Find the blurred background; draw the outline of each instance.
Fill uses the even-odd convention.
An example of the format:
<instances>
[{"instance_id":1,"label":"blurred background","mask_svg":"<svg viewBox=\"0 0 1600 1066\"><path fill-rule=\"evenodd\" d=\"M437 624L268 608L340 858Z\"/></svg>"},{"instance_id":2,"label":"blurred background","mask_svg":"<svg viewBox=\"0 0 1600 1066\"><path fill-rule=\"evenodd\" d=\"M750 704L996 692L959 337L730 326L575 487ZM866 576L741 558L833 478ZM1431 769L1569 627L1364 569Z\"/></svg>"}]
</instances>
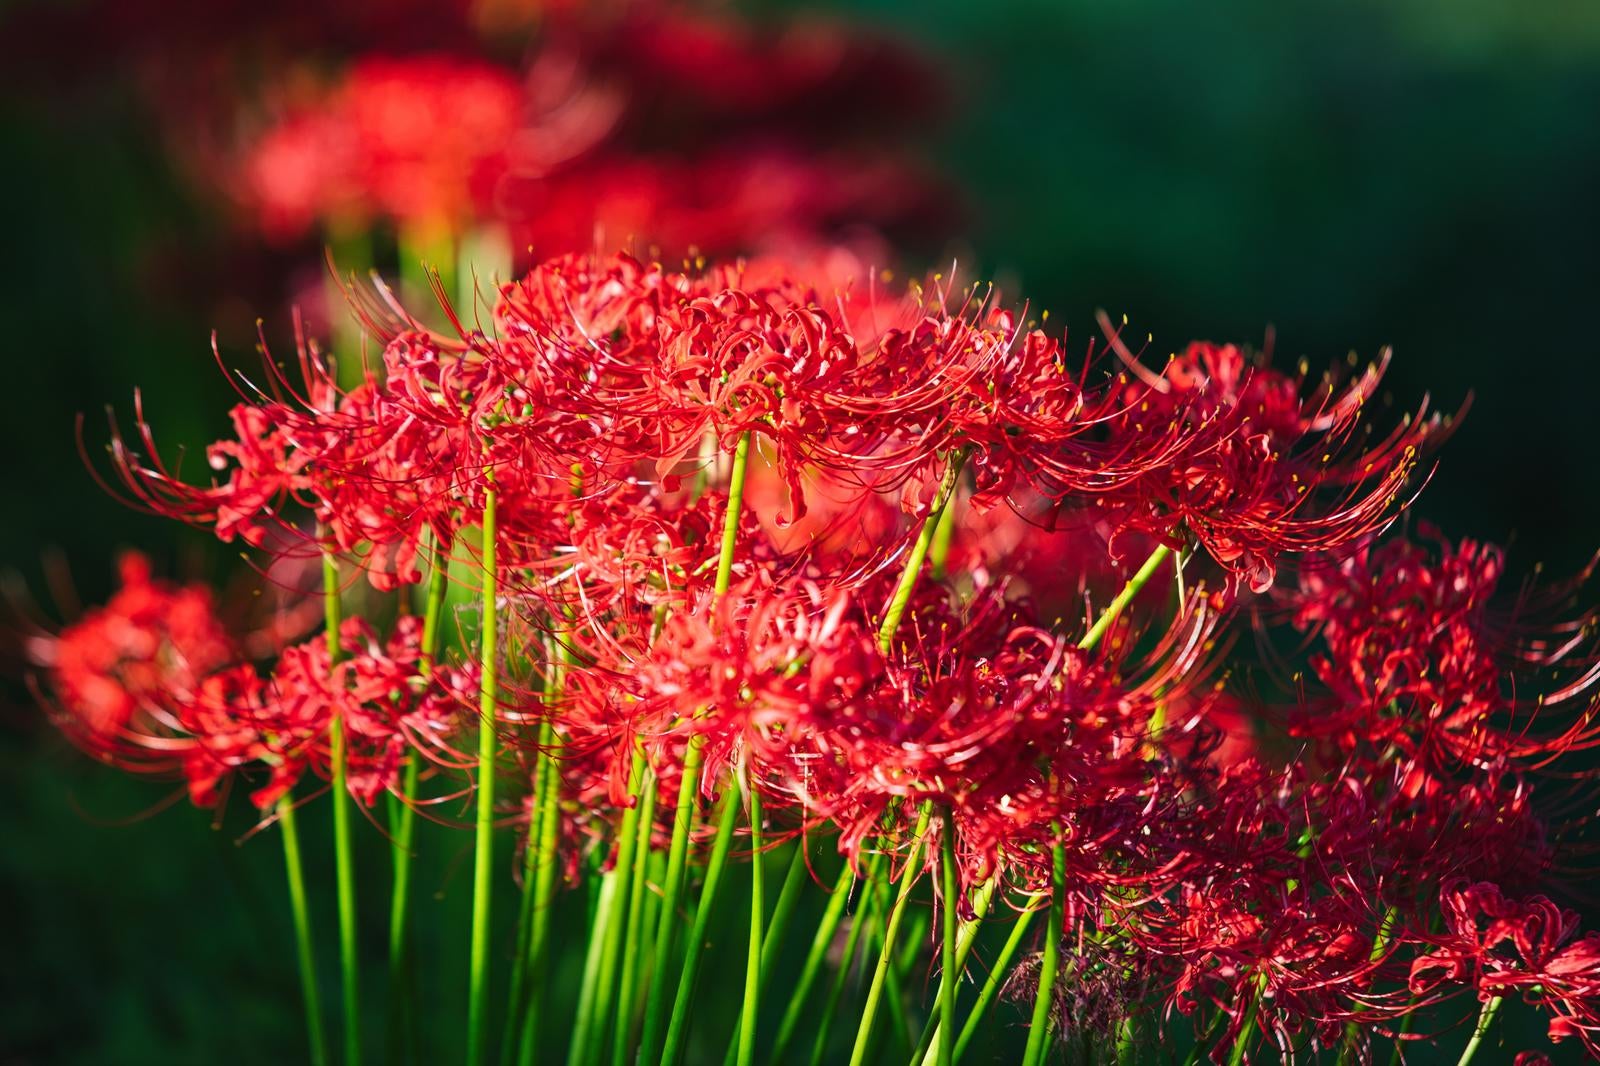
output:
<instances>
[{"instance_id":1,"label":"blurred background","mask_svg":"<svg viewBox=\"0 0 1600 1066\"><path fill-rule=\"evenodd\" d=\"M862 0L847 4L538 3L528 0L247 4L236 0L9 2L0 7L0 229L5 241L0 307L11 341L0 452L8 461L0 563L50 617L106 596L119 549L141 548L169 575L220 576L239 562L208 537L129 511L94 485L83 456L104 455L107 404L128 420L136 387L165 446L197 450L225 430L230 390L214 359L249 366L259 318L274 349L292 350L291 305L321 337L346 331L327 286L324 248L346 269L376 268L414 294L425 258L455 293L528 257L602 244L678 258L702 252L810 256L827 268L958 269L1027 298L1087 345L1096 309L1124 314L1160 356L1194 338L1273 344L1280 364L1396 351L1387 390L1401 408L1427 394L1446 411L1472 404L1415 512L1452 533L1511 543L1512 570L1574 571L1600 547L1594 312L1600 275L1600 7L1555 0L1360 0L1198 5L1168 0ZM161 783L132 780L88 763L48 730L14 661L0 716L0 1063L296 1062L301 1040L278 852L248 843L249 811L195 812ZM425 905L463 904L465 868L446 870Z\"/></svg>"}]
</instances>

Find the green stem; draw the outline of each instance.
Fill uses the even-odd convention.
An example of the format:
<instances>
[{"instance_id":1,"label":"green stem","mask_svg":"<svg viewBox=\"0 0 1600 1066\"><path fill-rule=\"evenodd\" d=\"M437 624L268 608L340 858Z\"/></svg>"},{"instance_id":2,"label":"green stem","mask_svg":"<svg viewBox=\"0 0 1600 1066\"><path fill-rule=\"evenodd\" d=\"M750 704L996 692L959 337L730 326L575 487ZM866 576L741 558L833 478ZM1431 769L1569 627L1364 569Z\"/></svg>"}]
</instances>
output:
<instances>
[{"instance_id":1,"label":"green stem","mask_svg":"<svg viewBox=\"0 0 1600 1066\"><path fill-rule=\"evenodd\" d=\"M832 945L855 882L855 871L847 861L841 869L803 964L799 980L795 984L782 1017L770 1061L781 1062L803 1015L803 1010Z\"/></svg>"},{"instance_id":2,"label":"green stem","mask_svg":"<svg viewBox=\"0 0 1600 1066\"><path fill-rule=\"evenodd\" d=\"M924 840L931 818L930 806L924 803L914 834L916 839L900 875L898 895L884 930L882 947L869 989L849 1066L861 1066L865 1061L874 1021L893 959L895 940L916 879L917 868L921 865Z\"/></svg>"},{"instance_id":3,"label":"green stem","mask_svg":"<svg viewBox=\"0 0 1600 1066\"><path fill-rule=\"evenodd\" d=\"M765 915L762 861L762 808L759 794L753 786L749 788L749 819L751 835L751 872L750 921L744 999L739 1025L737 1066L751 1066L754 1056L763 962L763 926Z\"/></svg>"},{"instance_id":4,"label":"green stem","mask_svg":"<svg viewBox=\"0 0 1600 1066\"><path fill-rule=\"evenodd\" d=\"M612 1061L614 1066L626 1066L628 1049L633 1026L633 1017L640 967L647 952L648 923L645 906L657 790L654 776L646 765L641 786L642 799L636 826L635 860L630 883L626 922L629 934L625 939L620 981L616 1004Z\"/></svg>"},{"instance_id":5,"label":"green stem","mask_svg":"<svg viewBox=\"0 0 1600 1066\"><path fill-rule=\"evenodd\" d=\"M400 784L400 795L389 794L388 800L393 872L389 937L389 1057L391 1062L407 1062L415 1050L415 1029L409 1023L414 1017L416 1009L407 957L408 950L410 877L415 831L415 805L420 773L420 762L416 753L411 751L407 757Z\"/></svg>"},{"instance_id":6,"label":"green stem","mask_svg":"<svg viewBox=\"0 0 1600 1066\"><path fill-rule=\"evenodd\" d=\"M540 732L541 750L536 753L531 785L531 800L528 830L524 846L523 863L518 910L517 935L507 1001L508 1008L500 1058L501 1066L511 1066L518 1049L517 1037L522 1031L528 990L527 974L533 923L538 847L543 810L542 796L547 785L542 746L548 723L541 723Z\"/></svg>"},{"instance_id":7,"label":"green stem","mask_svg":"<svg viewBox=\"0 0 1600 1066\"><path fill-rule=\"evenodd\" d=\"M1117 1066L1133 1066L1135 1057L1136 1037L1135 1018L1130 1015L1121 1019L1117 1027L1115 1049Z\"/></svg>"},{"instance_id":8,"label":"green stem","mask_svg":"<svg viewBox=\"0 0 1600 1066\"><path fill-rule=\"evenodd\" d=\"M788 926L807 880L806 850L802 839L796 841L794 852L772 916L768 922L762 948L761 965L761 980L763 990L770 983L780 958Z\"/></svg>"},{"instance_id":9,"label":"green stem","mask_svg":"<svg viewBox=\"0 0 1600 1066\"><path fill-rule=\"evenodd\" d=\"M542 726L540 742L540 791L538 797L538 837L533 861L537 864L530 904L531 928L527 946L527 991L518 1056L519 1066L530 1066L538 1049L545 994L548 987L546 957L549 944L549 929L558 877L558 855L560 835L562 778L559 761L551 754L558 737L548 719ZM559 695L565 660L565 645L557 640L553 658L555 679L547 684L547 698L553 702Z\"/></svg>"},{"instance_id":10,"label":"green stem","mask_svg":"<svg viewBox=\"0 0 1600 1066\"><path fill-rule=\"evenodd\" d=\"M1398 908L1392 905L1386 909L1374 939L1373 947L1369 953L1369 961L1375 964L1382 960L1392 935L1394 925L1398 918ZM1358 1050L1363 1029L1357 1022L1348 1022L1345 1028L1345 1040L1339 1056L1339 1062L1354 1064L1364 1059Z\"/></svg>"},{"instance_id":11,"label":"green stem","mask_svg":"<svg viewBox=\"0 0 1600 1066\"><path fill-rule=\"evenodd\" d=\"M1045 931L1042 959L1037 992L1023 1061L1026 1066L1042 1066L1047 1056L1059 961L1059 946L1064 920L1065 896L1065 849L1058 838L1052 846L1052 886L1049 925Z\"/></svg>"},{"instance_id":12,"label":"green stem","mask_svg":"<svg viewBox=\"0 0 1600 1066\"><path fill-rule=\"evenodd\" d=\"M813 1042L810 1066L821 1066L830 1042L831 1032L858 948L862 935L874 922L881 904L877 894L871 891L864 893L862 907L853 920L825 1001L823 1011Z\"/></svg>"},{"instance_id":13,"label":"green stem","mask_svg":"<svg viewBox=\"0 0 1600 1066\"><path fill-rule=\"evenodd\" d=\"M581 1066L598 1053L598 1035L594 1031L597 1018L600 1031L605 1031L604 1014L595 1008L595 1002L600 996L600 974L605 968L605 959L614 941L613 928L618 927L618 909L620 905L622 882L611 875L611 871L600 879L600 897L595 905L594 923L589 928L589 948L584 954L584 971L578 985L578 1011L573 1016L573 1039L566 1055L566 1066Z\"/></svg>"},{"instance_id":14,"label":"green stem","mask_svg":"<svg viewBox=\"0 0 1600 1066\"><path fill-rule=\"evenodd\" d=\"M715 594L719 597L727 592L731 583L731 572L745 485L751 434L747 432L740 437L735 450L730 478L729 493L715 583Z\"/></svg>"},{"instance_id":15,"label":"green stem","mask_svg":"<svg viewBox=\"0 0 1600 1066\"><path fill-rule=\"evenodd\" d=\"M353 1066L361 1061L359 989L354 871L350 818L351 799L347 786L347 751L343 715L335 715L330 727L330 761L332 765L332 794L344 1023L345 1062ZM331 670L341 659L339 635L341 624L340 586L337 565L331 552L323 552L325 630Z\"/></svg>"},{"instance_id":16,"label":"green stem","mask_svg":"<svg viewBox=\"0 0 1600 1066\"><path fill-rule=\"evenodd\" d=\"M509 1066L520 1051L519 1037L527 1021L530 998L529 968L534 956L535 931L538 925L538 900L544 827L550 807L547 796L558 773L551 754L556 736L548 714L539 724L531 786L532 790L527 837L525 841L517 927L517 940L514 952L505 1032L500 1060L503 1066ZM550 667L543 685L543 700L550 707L559 694L563 664L554 639L547 641Z\"/></svg>"},{"instance_id":17,"label":"green stem","mask_svg":"<svg viewBox=\"0 0 1600 1066\"><path fill-rule=\"evenodd\" d=\"M909 909L901 927L896 933L893 945L884 942L888 917L892 912L892 886L886 879L875 878L873 883L879 896L879 906L873 913L872 923L867 932L872 947L889 950L891 960L885 980L882 1002L888 1015L889 1033L897 1042L895 1049L909 1051L913 1043L910 1021L906 1010L903 980L905 973L914 963L921 949L920 938L927 929L930 917L925 908ZM868 1049L868 1058L875 1059L888 1057L890 1053L884 1050L880 1054L882 1031L875 1031Z\"/></svg>"},{"instance_id":18,"label":"green stem","mask_svg":"<svg viewBox=\"0 0 1600 1066\"><path fill-rule=\"evenodd\" d=\"M625 893L630 890L638 840L637 825L642 807L637 797L645 776L645 761L642 753L636 749L630 779L630 792L633 802L624 812L618 834L617 859L612 869L604 874L597 919L590 938L603 943L593 975L586 963L572 1045L568 1058L569 1066L594 1066L599 1062L617 981L617 967L624 937L628 901Z\"/></svg>"},{"instance_id":19,"label":"green stem","mask_svg":"<svg viewBox=\"0 0 1600 1066\"><path fill-rule=\"evenodd\" d=\"M770 984L780 957L789 922L798 903L806 880L806 850L802 840L797 842L771 918L766 924L762 947L759 977L759 988L763 993ZM723 1066L735 1066L744 1025L741 1017L736 1026L723 1061Z\"/></svg>"},{"instance_id":20,"label":"green stem","mask_svg":"<svg viewBox=\"0 0 1600 1066\"><path fill-rule=\"evenodd\" d=\"M955 1028L956 984L958 976L957 946L958 906L954 818L952 812L946 808L941 851L941 891L943 907L941 969L938 1003L941 1035L937 1041L937 1066L951 1066L953 1058L953 1043Z\"/></svg>"},{"instance_id":21,"label":"green stem","mask_svg":"<svg viewBox=\"0 0 1600 1066\"><path fill-rule=\"evenodd\" d=\"M1503 1003L1503 996L1493 996L1483 1005L1474 1028L1472 1036L1458 1061L1457 1066L1468 1066L1473 1060L1489 1029L1496 1017Z\"/></svg>"},{"instance_id":22,"label":"green stem","mask_svg":"<svg viewBox=\"0 0 1600 1066\"><path fill-rule=\"evenodd\" d=\"M594 1000L605 948L613 921L617 898L618 884L615 878L603 876L599 878L599 887L587 936L583 967L579 985L579 996L573 1023L572 1040L569 1046L568 1066L578 1066L586 1060L593 1043L587 1031L594 1019Z\"/></svg>"},{"instance_id":23,"label":"green stem","mask_svg":"<svg viewBox=\"0 0 1600 1066\"><path fill-rule=\"evenodd\" d=\"M389 955L391 1006L391 1038L395 1043L395 1058L404 1060L406 1051L414 1051L409 1038L413 1028L404 1022L415 1015L417 1005L407 978L409 943L409 899L414 846L417 790L420 772L420 758L414 750L407 757L400 798L391 808L391 834L393 842L394 881L392 886ZM431 678L438 649L439 620L445 593L446 554L436 548L427 585L419 667L420 677Z\"/></svg>"},{"instance_id":24,"label":"green stem","mask_svg":"<svg viewBox=\"0 0 1600 1066\"><path fill-rule=\"evenodd\" d=\"M440 626L447 585L448 562L450 553L448 545L437 544L434 548L425 601L421 648L420 672L424 678L431 678L441 642Z\"/></svg>"},{"instance_id":25,"label":"green stem","mask_svg":"<svg viewBox=\"0 0 1600 1066\"><path fill-rule=\"evenodd\" d=\"M718 819L718 829L709 860L691 934L685 946L685 956L660 1063L664 1066L675 1066L679 1063L692 1014L691 1008L710 921L715 909L716 898L725 869L734 828L738 820L739 804L739 791L730 784L725 793Z\"/></svg>"},{"instance_id":26,"label":"green stem","mask_svg":"<svg viewBox=\"0 0 1600 1066\"><path fill-rule=\"evenodd\" d=\"M665 1022L667 974L672 958L675 933L679 919L678 906L684 887L686 861L702 755L703 736L697 733L689 739L669 849L668 868L656 940L655 972L650 987L639 1054L641 1063L649 1063ZM751 435L747 432L741 437L735 449L713 593L720 599L729 590L743 500ZM684 981L689 977L688 960L698 958L698 949L694 943L689 944L684 973L680 976L679 999L684 995ZM675 1000L667 1039L670 1045L673 1030L682 1026ZM708 869L707 892L713 883ZM707 908L704 898L701 904L702 912Z\"/></svg>"},{"instance_id":27,"label":"green stem","mask_svg":"<svg viewBox=\"0 0 1600 1066\"><path fill-rule=\"evenodd\" d=\"M493 858L493 830L497 742L498 668L497 496L491 471L487 476L482 525L482 616L480 638L480 731L477 761L477 804L476 815L474 880L471 929L467 1049L466 1061L471 1066L479 1066L484 1060L486 1044L486 1008Z\"/></svg>"},{"instance_id":28,"label":"green stem","mask_svg":"<svg viewBox=\"0 0 1600 1066\"><path fill-rule=\"evenodd\" d=\"M956 954L954 972L958 975L965 972L966 965L997 887L997 879L992 877L977 888L972 899L974 918L961 922L957 935ZM941 1023L939 1014L929 1017L910 1060L913 1066L935 1066L934 1042L943 1032L958 1033L954 1025L946 1026Z\"/></svg>"},{"instance_id":29,"label":"green stem","mask_svg":"<svg viewBox=\"0 0 1600 1066\"><path fill-rule=\"evenodd\" d=\"M861 1066L867 1055L879 1003L883 999L886 985L890 985L895 958L894 947L915 877L915 867L920 864L926 831L931 819L931 806L924 802L915 832L916 840L901 875L898 896L884 926L878 961L874 971L852 1052L851 1066ZM944 513L948 509L956 490L968 450L964 448L951 458L933 503L933 508L925 518L909 553L896 588L886 609L878 634L879 649L887 655L915 588L919 575ZM910 1032L900 1011L896 1018L908 1045ZM891 1005L898 1008L899 1000L897 995Z\"/></svg>"},{"instance_id":30,"label":"green stem","mask_svg":"<svg viewBox=\"0 0 1600 1066\"><path fill-rule=\"evenodd\" d=\"M1011 962L1018 950L1033 920L1042 910L1038 907L1032 907L1019 915L1013 924L1011 932L994 962L958 1038L953 1055L953 1061L958 1063L974 1038L989 1008L997 997L1003 982L1010 971Z\"/></svg>"},{"instance_id":31,"label":"green stem","mask_svg":"<svg viewBox=\"0 0 1600 1066\"><path fill-rule=\"evenodd\" d=\"M1109 627L1149 580L1173 550L1162 543L1154 550L1141 567L1100 615L1091 628L1078 643L1079 649L1092 650L1100 641Z\"/></svg>"},{"instance_id":32,"label":"green stem","mask_svg":"<svg viewBox=\"0 0 1600 1066\"><path fill-rule=\"evenodd\" d=\"M909 915L906 926L901 937L901 946L897 954L891 977L902 982L917 963L923 949L923 939L933 922L932 910L919 908ZM906 1043L910 1044L909 1035Z\"/></svg>"},{"instance_id":33,"label":"green stem","mask_svg":"<svg viewBox=\"0 0 1600 1066\"><path fill-rule=\"evenodd\" d=\"M948 558L953 538L956 510L955 506L948 504L941 509L935 528L929 554L930 575L936 580L943 580L946 576Z\"/></svg>"},{"instance_id":34,"label":"green stem","mask_svg":"<svg viewBox=\"0 0 1600 1066\"><path fill-rule=\"evenodd\" d=\"M277 807L278 819L283 842L287 880L296 939L297 961L301 980L311 1063L315 1066L326 1066L327 1056L324 1029L298 835L292 798L287 794L279 800Z\"/></svg>"},{"instance_id":35,"label":"green stem","mask_svg":"<svg viewBox=\"0 0 1600 1066\"><path fill-rule=\"evenodd\" d=\"M1260 998L1260 991L1258 987L1252 989L1244 1018L1230 1051L1228 1066L1242 1066L1249 1042L1254 1037L1257 1027L1257 1016ZM1253 984L1260 985L1259 975Z\"/></svg>"},{"instance_id":36,"label":"green stem","mask_svg":"<svg viewBox=\"0 0 1600 1066\"><path fill-rule=\"evenodd\" d=\"M954 494L967 454L965 449L952 457L933 503L933 508L925 518L908 556L897 587L888 604L878 634L880 648L887 653L892 645L892 640L908 605L943 514Z\"/></svg>"},{"instance_id":37,"label":"green stem","mask_svg":"<svg viewBox=\"0 0 1600 1066\"><path fill-rule=\"evenodd\" d=\"M690 739L684 762L668 855L668 862L655 941L655 963L647 1003L638 1061L643 1064L657 1061L655 1049L665 1026L667 975L672 960L676 931L680 921L679 906L683 891L688 848L699 783L699 772L702 759L702 736L696 735Z\"/></svg>"}]
</instances>

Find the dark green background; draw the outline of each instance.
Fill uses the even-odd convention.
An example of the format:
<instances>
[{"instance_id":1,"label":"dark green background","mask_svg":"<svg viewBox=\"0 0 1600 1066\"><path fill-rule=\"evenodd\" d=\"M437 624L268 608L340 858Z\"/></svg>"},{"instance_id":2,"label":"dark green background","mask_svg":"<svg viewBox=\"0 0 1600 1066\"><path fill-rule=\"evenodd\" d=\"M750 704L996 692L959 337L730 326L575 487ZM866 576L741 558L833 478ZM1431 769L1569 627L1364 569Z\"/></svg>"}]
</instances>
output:
<instances>
[{"instance_id":1,"label":"dark green background","mask_svg":"<svg viewBox=\"0 0 1600 1066\"><path fill-rule=\"evenodd\" d=\"M1193 336L1259 342L1270 324L1282 358L1326 361L1396 347L1390 390L1401 407L1429 392L1447 410L1476 398L1417 511L1455 533L1513 542L1513 567L1576 568L1600 545L1595 407L1597 240L1600 235L1600 8L1579 3L1446 0L1354 3L1010 2L998 4L880 0L851 8L928 44L951 81L948 119L926 138L928 152L968 193L967 227L955 248L969 267L1031 297L1087 344L1096 307L1123 313L1165 353ZM227 393L207 348L213 325L230 351L248 351L252 313L273 317L270 259L228 251L205 209L191 204L124 82L8 78L0 108L0 229L6 243L0 301L6 341L0 445L6 472L0 559L38 593L44 552L60 552L87 600L106 594L115 549L138 545L180 572L216 572L228 564L223 549L109 502L86 476L74 442L74 416L87 413L91 448L105 441L100 410L142 386L164 439L197 445L222 430ZM0 747L0 1063L288 1063L301 1055L295 981L275 841L239 842L250 820L236 809L218 829L185 805L136 819L170 794L164 785L127 780L83 761L44 729L20 682L7 687ZM462 933L463 868L427 880L423 906L458 915L431 928ZM458 1032L462 983L447 972L431 976L441 1040ZM382 855L372 846L365 884L383 884ZM365 942L381 946L384 916L374 913ZM313 875L330 872L313 834ZM332 905L317 898L318 919L331 932ZM438 853L463 843L441 833Z\"/></svg>"}]
</instances>

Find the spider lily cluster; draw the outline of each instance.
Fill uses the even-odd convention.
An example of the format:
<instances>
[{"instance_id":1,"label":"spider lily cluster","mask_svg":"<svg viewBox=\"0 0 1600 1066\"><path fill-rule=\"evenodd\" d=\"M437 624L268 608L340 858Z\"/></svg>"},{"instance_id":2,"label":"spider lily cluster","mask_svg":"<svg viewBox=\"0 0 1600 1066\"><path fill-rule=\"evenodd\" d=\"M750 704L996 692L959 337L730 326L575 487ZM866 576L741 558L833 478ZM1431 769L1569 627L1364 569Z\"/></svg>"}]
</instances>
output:
<instances>
[{"instance_id":1,"label":"spider lily cluster","mask_svg":"<svg viewBox=\"0 0 1600 1066\"><path fill-rule=\"evenodd\" d=\"M679 272L623 256L580 255L544 261L442 335L395 305L354 296L383 353L346 389L313 344L291 372L269 358L232 413L233 435L209 448L213 479L199 483L164 462L141 412L135 439L113 436L111 485L135 504L251 546L276 574L321 565L323 631L298 644L228 629L205 589L165 584L132 559L114 600L35 646L59 725L91 754L132 771L181 774L202 806L241 788L285 839L314 1059L327 1056L294 819L330 812L338 854L345 1059L362 1056L355 914L379 886L354 884L352 808L392 796L394 965L409 951L414 818L442 798L472 805L474 876L465 1060L599 1062L982 1062L975 1038L991 1015L1024 1035L1029 1065L1069 1049L1094 1061L1131 1063L1161 1043L1225 1064L1279 1057L1351 1062L1482 1047L1507 999L1544 1012L1550 1035L1600 1053L1600 940L1539 891L1571 868L1594 777L1580 753L1597 742L1593 612L1577 607L1583 581L1506 588L1500 550L1395 530L1450 422L1423 407L1394 420L1371 417L1386 361L1290 374L1237 347L1197 342L1153 366L1109 322L1081 353L976 287L819 282L773 259ZM588 937L575 992L553 988L551 913L589 888ZM732 1029L695 1002L714 980L741 1006ZM748 939L709 936L735 919ZM391 1012L424 1009L395 993Z\"/></svg>"}]
</instances>

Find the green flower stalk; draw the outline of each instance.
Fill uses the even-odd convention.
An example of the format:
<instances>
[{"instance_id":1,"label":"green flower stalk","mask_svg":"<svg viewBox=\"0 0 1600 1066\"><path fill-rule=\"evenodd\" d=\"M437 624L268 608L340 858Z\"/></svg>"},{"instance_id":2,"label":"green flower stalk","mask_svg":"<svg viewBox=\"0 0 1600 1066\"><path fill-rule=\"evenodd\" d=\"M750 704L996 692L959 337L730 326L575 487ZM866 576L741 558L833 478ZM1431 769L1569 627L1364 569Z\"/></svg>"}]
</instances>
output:
<instances>
[{"instance_id":1,"label":"green flower stalk","mask_svg":"<svg viewBox=\"0 0 1600 1066\"><path fill-rule=\"evenodd\" d=\"M347 757L345 725L342 715L335 715L330 727L330 753L337 892L340 935L341 981L344 1009L344 1046L346 1063L352 1065L361 1062L361 1015L359 1001L359 963L356 921L356 894L350 822L351 799L347 784ZM325 627L330 669L338 663L341 657L340 634L342 619L338 568L332 553L324 552L322 558Z\"/></svg>"},{"instance_id":2,"label":"green flower stalk","mask_svg":"<svg viewBox=\"0 0 1600 1066\"><path fill-rule=\"evenodd\" d=\"M480 726L477 765L477 799L473 901L469 967L469 991L467 1049L467 1066L480 1066L484 1062L487 1040L486 1008L494 842L493 838L497 748L498 667L498 573L496 516L497 498L492 472L488 472L482 523L483 557L482 621L480 639Z\"/></svg>"},{"instance_id":3,"label":"green flower stalk","mask_svg":"<svg viewBox=\"0 0 1600 1066\"><path fill-rule=\"evenodd\" d=\"M725 789L717 824L717 831L695 915L695 921L686 945L685 956L663 1050L660 1060L662 1066L678 1066L683 1054L710 921L714 912L740 807L738 789Z\"/></svg>"},{"instance_id":4,"label":"green flower stalk","mask_svg":"<svg viewBox=\"0 0 1600 1066\"><path fill-rule=\"evenodd\" d=\"M944 514L954 496L968 453L963 449L952 456L929 513L925 518L907 557L899 582L886 608L879 630L879 645L886 654L890 650L893 638L905 613Z\"/></svg>"},{"instance_id":5,"label":"green flower stalk","mask_svg":"<svg viewBox=\"0 0 1600 1066\"><path fill-rule=\"evenodd\" d=\"M782 1017L771 1057L773 1061L782 1061L800 1023L805 1005L816 982L843 917L856 881L855 871L848 861L842 867L831 890L829 899ZM877 859L874 855L869 863Z\"/></svg>"},{"instance_id":6,"label":"green flower stalk","mask_svg":"<svg viewBox=\"0 0 1600 1066\"><path fill-rule=\"evenodd\" d=\"M612 1066L626 1066L633 1031L634 1011L641 967L646 956L651 932L646 898L652 854L650 846L654 825L657 790L654 775L646 765L641 790L641 805L636 822L635 858L629 881L629 892L626 925L629 934L625 939L615 1011L612 1053Z\"/></svg>"},{"instance_id":7,"label":"green flower stalk","mask_svg":"<svg viewBox=\"0 0 1600 1066\"><path fill-rule=\"evenodd\" d=\"M941 860L940 864L941 896L943 904L942 927L941 977L938 998L939 1036L937 1040L937 1066L951 1066L954 1046L956 991L959 964L957 954L957 929L959 924L954 819L947 808L941 838Z\"/></svg>"},{"instance_id":8,"label":"green flower stalk","mask_svg":"<svg viewBox=\"0 0 1600 1066\"><path fill-rule=\"evenodd\" d=\"M793 844L793 854L771 918L766 924L761 951L758 995L771 985L793 912L800 900L807 879L806 849L802 838ZM724 1066L733 1066L740 1052L743 1032L743 1015L736 1025L724 1061Z\"/></svg>"},{"instance_id":9,"label":"green flower stalk","mask_svg":"<svg viewBox=\"0 0 1600 1066\"><path fill-rule=\"evenodd\" d=\"M309 1060L313 1066L324 1066L328 1061L324 1026L307 902L299 839L292 797L287 794L279 800L276 810L283 843L287 881L296 940L297 962L301 981L309 1047Z\"/></svg>"},{"instance_id":10,"label":"green flower stalk","mask_svg":"<svg viewBox=\"0 0 1600 1066\"><path fill-rule=\"evenodd\" d=\"M410 968L410 892L414 850L417 794L420 774L420 755L414 751L408 754L402 781L402 795L397 799L391 796L390 819L394 871L390 905L389 955L391 1008L390 1037L397 1054L405 1050L415 1051L412 1035L417 1007L414 989L408 975ZM419 673L424 680L432 676L438 653L441 615L445 596L448 553L442 546L435 545L426 589Z\"/></svg>"},{"instance_id":11,"label":"green flower stalk","mask_svg":"<svg viewBox=\"0 0 1600 1066\"><path fill-rule=\"evenodd\" d=\"M1037 991L1023 1062L1024 1066L1042 1066L1048 1053L1050 1032L1055 1000L1055 987L1059 966L1059 952L1065 905L1065 870L1066 864L1064 847L1058 839L1052 846L1052 886L1049 919L1050 923L1045 931L1043 953Z\"/></svg>"},{"instance_id":12,"label":"green flower stalk","mask_svg":"<svg viewBox=\"0 0 1600 1066\"><path fill-rule=\"evenodd\" d=\"M744 994L738 1036L737 1066L752 1066L754 1055L762 979L764 902L762 825L761 800L758 792L751 786L748 801L751 849L751 881L749 933Z\"/></svg>"},{"instance_id":13,"label":"green flower stalk","mask_svg":"<svg viewBox=\"0 0 1600 1066\"><path fill-rule=\"evenodd\" d=\"M1470 1066L1474 1059L1503 1004L1503 996L1494 996L1485 1002L1476 1021L1472 1035L1456 1066Z\"/></svg>"},{"instance_id":14,"label":"green flower stalk","mask_svg":"<svg viewBox=\"0 0 1600 1066\"><path fill-rule=\"evenodd\" d=\"M916 880L915 872L921 864L926 837L931 819L930 807L925 803L913 833L914 842L898 881L898 893L884 929L882 948L870 983L861 1021L851 1055L850 1066L862 1066L866 1062L874 1021L888 978L888 971L892 965L897 934L911 895L911 889Z\"/></svg>"}]
</instances>

